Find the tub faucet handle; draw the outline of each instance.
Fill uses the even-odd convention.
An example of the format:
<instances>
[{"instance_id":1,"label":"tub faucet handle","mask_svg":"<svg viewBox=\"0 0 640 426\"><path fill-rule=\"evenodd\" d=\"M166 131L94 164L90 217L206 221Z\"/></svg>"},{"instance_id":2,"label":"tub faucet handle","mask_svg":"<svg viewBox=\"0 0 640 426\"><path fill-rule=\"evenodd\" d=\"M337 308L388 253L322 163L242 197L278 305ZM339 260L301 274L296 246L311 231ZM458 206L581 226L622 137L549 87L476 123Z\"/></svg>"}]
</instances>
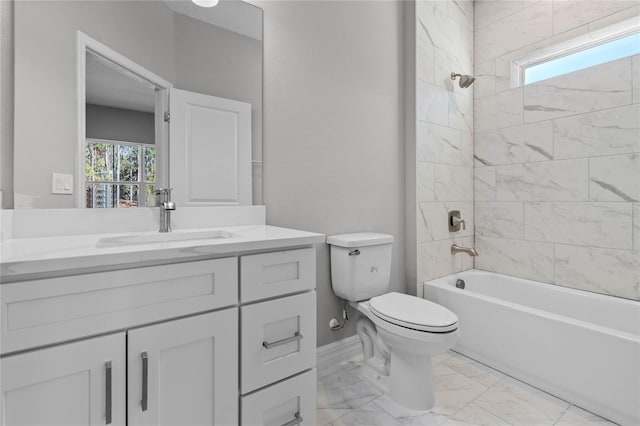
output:
<instances>
[{"instance_id":1,"label":"tub faucet handle","mask_svg":"<svg viewBox=\"0 0 640 426\"><path fill-rule=\"evenodd\" d=\"M455 217L452 217L452 224L454 227L460 225L462 226L462 230L466 230L466 224L464 219L460 219Z\"/></svg>"},{"instance_id":2,"label":"tub faucet handle","mask_svg":"<svg viewBox=\"0 0 640 426\"><path fill-rule=\"evenodd\" d=\"M456 210L448 211L448 218L449 232L457 232L461 230L466 230L466 224L464 219L461 219L460 211Z\"/></svg>"}]
</instances>

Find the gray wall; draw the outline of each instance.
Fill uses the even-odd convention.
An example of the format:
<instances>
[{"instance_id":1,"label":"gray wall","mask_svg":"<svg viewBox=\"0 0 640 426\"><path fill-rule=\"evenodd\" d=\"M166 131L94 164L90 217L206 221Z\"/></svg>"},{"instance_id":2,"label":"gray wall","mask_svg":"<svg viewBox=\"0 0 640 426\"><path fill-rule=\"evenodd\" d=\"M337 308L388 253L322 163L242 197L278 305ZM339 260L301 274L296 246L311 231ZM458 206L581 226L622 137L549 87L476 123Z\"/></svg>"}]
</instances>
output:
<instances>
[{"instance_id":1,"label":"gray wall","mask_svg":"<svg viewBox=\"0 0 640 426\"><path fill-rule=\"evenodd\" d=\"M86 107L86 137L89 138L141 143L151 144L155 144L155 133L154 114L138 111L87 104Z\"/></svg>"},{"instance_id":2,"label":"gray wall","mask_svg":"<svg viewBox=\"0 0 640 426\"><path fill-rule=\"evenodd\" d=\"M295 2L265 1L257 4L264 8L265 50L264 88L265 104L264 127L264 196L269 224L330 234L361 231L376 231L395 235L391 283L391 290L405 292L404 250L403 45L403 8L401 2L337 2L317 1ZM318 346L355 333L355 320L339 332L331 332L327 325L332 317L339 317L339 304L331 289L328 246L321 244L317 246Z\"/></svg>"}]
</instances>

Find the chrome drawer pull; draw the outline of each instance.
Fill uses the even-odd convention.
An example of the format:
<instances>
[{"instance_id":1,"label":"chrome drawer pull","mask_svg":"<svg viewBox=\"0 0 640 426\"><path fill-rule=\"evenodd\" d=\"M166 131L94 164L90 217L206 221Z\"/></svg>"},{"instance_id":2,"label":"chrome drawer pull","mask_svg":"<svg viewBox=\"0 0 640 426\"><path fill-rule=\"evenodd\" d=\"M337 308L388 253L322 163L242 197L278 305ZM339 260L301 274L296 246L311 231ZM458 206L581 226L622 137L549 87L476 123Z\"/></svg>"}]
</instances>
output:
<instances>
[{"instance_id":1,"label":"chrome drawer pull","mask_svg":"<svg viewBox=\"0 0 640 426\"><path fill-rule=\"evenodd\" d=\"M273 342L269 342L265 341L264 340L262 344L265 349L270 349L274 347L280 346L288 343L300 340L303 338L303 335L298 332L296 332L293 336L280 340Z\"/></svg>"},{"instance_id":2,"label":"chrome drawer pull","mask_svg":"<svg viewBox=\"0 0 640 426\"><path fill-rule=\"evenodd\" d=\"M112 424L112 362L108 360L105 364L105 424Z\"/></svg>"},{"instance_id":3,"label":"chrome drawer pull","mask_svg":"<svg viewBox=\"0 0 640 426\"><path fill-rule=\"evenodd\" d=\"M295 418L292 420L288 422L283 424L282 426L294 426L299 424L302 423L303 419L300 415L300 413L298 412L296 413L295 414Z\"/></svg>"},{"instance_id":4,"label":"chrome drawer pull","mask_svg":"<svg viewBox=\"0 0 640 426\"><path fill-rule=\"evenodd\" d=\"M146 411L148 408L148 355L146 351L141 353L142 363L142 390L141 407L142 411Z\"/></svg>"}]
</instances>

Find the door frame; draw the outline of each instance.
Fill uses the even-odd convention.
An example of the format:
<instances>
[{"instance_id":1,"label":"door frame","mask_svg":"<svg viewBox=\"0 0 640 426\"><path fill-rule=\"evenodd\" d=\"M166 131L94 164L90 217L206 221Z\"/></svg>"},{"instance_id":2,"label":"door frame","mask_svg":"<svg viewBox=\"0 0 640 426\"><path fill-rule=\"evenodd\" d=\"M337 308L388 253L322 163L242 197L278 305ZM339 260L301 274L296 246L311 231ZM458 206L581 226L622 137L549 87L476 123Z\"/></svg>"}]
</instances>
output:
<instances>
[{"instance_id":1,"label":"door frame","mask_svg":"<svg viewBox=\"0 0 640 426\"><path fill-rule=\"evenodd\" d=\"M154 119L155 125L156 165L156 186L161 187L167 187L169 180L169 141L168 122L165 122L164 114L169 111L169 89L173 88L173 84L128 58L82 32L77 30L76 68L77 80L77 136L75 178L75 208L85 208L85 168L86 130L86 53L90 52L103 58L117 65L129 73L150 83L156 87Z\"/></svg>"}]
</instances>

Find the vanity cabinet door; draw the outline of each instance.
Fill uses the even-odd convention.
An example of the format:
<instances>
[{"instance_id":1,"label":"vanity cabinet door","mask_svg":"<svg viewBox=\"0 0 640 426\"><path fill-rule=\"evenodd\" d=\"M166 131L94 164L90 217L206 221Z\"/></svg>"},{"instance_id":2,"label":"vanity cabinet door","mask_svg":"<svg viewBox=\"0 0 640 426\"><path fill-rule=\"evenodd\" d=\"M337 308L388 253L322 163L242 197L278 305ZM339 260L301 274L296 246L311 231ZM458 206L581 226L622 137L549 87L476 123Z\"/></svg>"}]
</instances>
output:
<instances>
[{"instance_id":1,"label":"vanity cabinet door","mask_svg":"<svg viewBox=\"0 0 640 426\"><path fill-rule=\"evenodd\" d=\"M128 426L149 425L183 426L228 425L238 424L238 308L231 308L226 310L195 316L128 331Z\"/></svg>"},{"instance_id":2,"label":"vanity cabinet door","mask_svg":"<svg viewBox=\"0 0 640 426\"><path fill-rule=\"evenodd\" d=\"M88 339L83 341L6 357L0 360L0 367L2 371L2 408L0 412L1 424L5 426L24 425L40 426L45 425L75 426L98 425L125 425L125 388L126 374L125 351L125 333L119 333L103 337Z\"/></svg>"}]
</instances>

